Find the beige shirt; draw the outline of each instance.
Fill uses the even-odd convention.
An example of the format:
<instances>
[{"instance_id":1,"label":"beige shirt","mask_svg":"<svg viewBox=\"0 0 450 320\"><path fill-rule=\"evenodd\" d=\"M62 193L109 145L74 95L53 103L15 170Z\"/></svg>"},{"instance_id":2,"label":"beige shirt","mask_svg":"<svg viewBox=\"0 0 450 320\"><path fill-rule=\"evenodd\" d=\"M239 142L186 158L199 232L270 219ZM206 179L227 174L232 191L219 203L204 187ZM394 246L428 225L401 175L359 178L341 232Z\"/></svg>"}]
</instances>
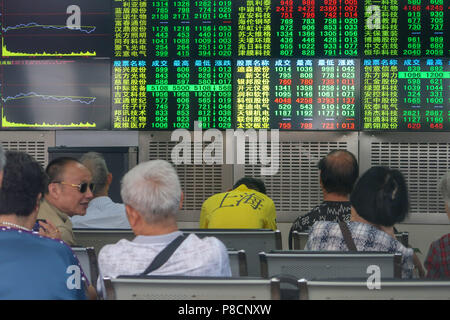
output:
<instances>
[{"instance_id":1,"label":"beige shirt","mask_svg":"<svg viewBox=\"0 0 450 320\"><path fill-rule=\"evenodd\" d=\"M61 234L61 239L65 242L70 246L76 245L72 228L72 223L68 215L55 207L49 203L45 200L43 200L40 205L40 207L37 218L40 219L44 219L48 221L51 221L60 232Z\"/></svg>"}]
</instances>

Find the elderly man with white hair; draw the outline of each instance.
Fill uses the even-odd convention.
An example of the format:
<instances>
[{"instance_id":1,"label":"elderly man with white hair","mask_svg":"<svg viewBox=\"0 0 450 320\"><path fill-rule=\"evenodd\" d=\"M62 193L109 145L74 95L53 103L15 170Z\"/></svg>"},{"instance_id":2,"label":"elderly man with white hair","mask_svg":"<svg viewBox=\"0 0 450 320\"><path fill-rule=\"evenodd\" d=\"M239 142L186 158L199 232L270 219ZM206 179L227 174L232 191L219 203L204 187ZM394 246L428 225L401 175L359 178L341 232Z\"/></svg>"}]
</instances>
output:
<instances>
[{"instance_id":1,"label":"elderly man with white hair","mask_svg":"<svg viewBox=\"0 0 450 320\"><path fill-rule=\"evenodd\" d=\"M74 228L100 228L123 229L131 229L127 219L124 205L121 203L116 203L108 196L113 177L109 171L104 157L100 153L94 152L88 152L81 157L79 161L87 168L88 168L92 175L92 182L94 185L92 192L94 197L89 203L85 216L78 215L70 217Z\"/></svg>"},{"instance_id":2,"label":"elderly man with white hair","mask_svg":"<svg viewBox=\"0 0 450 320\"><path fill-rule=\"evenodd\" d=\"M450 279L450 233L448 233L432 243L431 243L427 257L424 264L427 270L427 278L440 279ZM447 215L450 220L450 172L446 173L441 180L440 186L440 190L445 202L445 208Z\"/></svg>"},{"instance_id":3,"label":"elderly man with white hair","mask_svg":"<svg viewBox=\"0 0 450 320\"><path fill-rule=\"evenodd\" d=\"M214 237L198 238L194 233L186 237L177 228L176 215L182 205L183 197L179 180L175 170L171 164L162 160L155 160L139 164L127 173L122 180L121 195L124 202L129 223L137 237L132 241L123 239L115 244L104 246L99 253L98 261L101 277L109 277L114 278L120 275L139 275L143 274L160 275L211 276L231 276L227 250L223 243ZM159 267L149 272L149 267L157 255L174 241L178 241L178 247L166 262ZM98 281L99 289L102 281Z\"/></svg>"}]
</instances>

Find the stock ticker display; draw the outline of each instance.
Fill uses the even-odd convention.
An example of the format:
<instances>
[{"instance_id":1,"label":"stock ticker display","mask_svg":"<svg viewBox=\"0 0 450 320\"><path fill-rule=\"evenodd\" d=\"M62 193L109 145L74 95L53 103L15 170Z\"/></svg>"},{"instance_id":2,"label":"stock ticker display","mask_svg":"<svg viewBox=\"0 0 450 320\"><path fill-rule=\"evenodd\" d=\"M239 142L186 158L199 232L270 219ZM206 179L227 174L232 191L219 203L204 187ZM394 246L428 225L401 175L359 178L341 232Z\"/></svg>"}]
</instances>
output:
<instances>
[{"instance_id":1,"label":"stock ticker display","mask_svg":"<svg viewBox=\"0 0 450 320\"><path fill-rule=\"evenodd\" d=\"M237 66L235 88L236 93L235 98L237 116L236 121L236 128L247 128L265 129L274 128L284 130L353 130L357 128L359 117L357 110L359 110L359 82L357 76L359 72L359 62L355 59L273 59L271 60L237 60Z\"/></svg>"},{"instance_id":2,"label":"stock ticker display","mask_svg":"<svg viewBox=\"0 0 450 320\"><path fill-rule=\"evenodd\" d=\"M363 98L364 111L363 111L364 129L374 130L419 130L428 131L441 130L450 131L450 112L449 108L450 92L450 59L426 59L363 59L363 80L364 85Z\"/></svg>"},{"instance_id":3,"label":"stock ticker display","mask_svg":"<svg viewBox=\"0 0 450 320\"><path fill-rule=\"evenodd\" d=\"M0 0L1 42L1 86L2 128L26 128L144 130L194 129L194 121L201 121L202 127L222 129L341 130L450 131L450 82L449 71L450 43L450 0L134 0ZM92 62L94 67L79 70L55 67L54 61L64 61L74 65ZM48 59L48 72L44 67L27 69L19 64ZM109 90L86 90L93 80L97 88L105 88L104 68L109 71ZM57 85L75 83L73 90L63 90ZM74 79L86 78L84 87ZM35 70L41 74L30 78L28 74ZM38 79L45 84L39 87ZM17 82L16 94L13 89Z\"/></svg>"},{"instance_id":4,"label":"stock ticker display","mask_svg":"<svg viewBox=\"0 0 450 320\"><path fill-rule=\"evenodd\" d=\"M129 60L115 61L113 69L114 88L113 109L113 128L131 129L194 129L194 121L201 121L204 128L232 129L233 125L232 82L233 73L231 60L206 59L200 60L172 60L163 59L147 61L143 60L137 61Z\"/></svg>"}]
</instances>

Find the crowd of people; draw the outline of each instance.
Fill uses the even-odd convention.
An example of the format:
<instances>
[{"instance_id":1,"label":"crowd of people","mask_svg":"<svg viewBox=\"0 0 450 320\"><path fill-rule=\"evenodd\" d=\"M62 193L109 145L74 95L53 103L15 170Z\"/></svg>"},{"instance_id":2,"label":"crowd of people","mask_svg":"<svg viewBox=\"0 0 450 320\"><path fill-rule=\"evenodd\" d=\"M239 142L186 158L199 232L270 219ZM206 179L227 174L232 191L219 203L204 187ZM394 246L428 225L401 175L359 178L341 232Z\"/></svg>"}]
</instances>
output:
<instances>
[{"instance_id":1,"label":"crowd of people","mask_svg":"<svg viewBox=\"0 0 450 320\"><path fill-rule=\"evenodd\" d=\"M224 244L214 237L199 238L194 234L186 236L178 229L177 214L182 207L184 196L175 168L168 161L156 160L141 163L126 173L121 182L121 195L123 204L113 202L107 194L113 178L99 153L88 153L79 160L66 157L52 160L44 171L38 162L26 153L15 151L4 152L0 145L0 269L3 279L0 283L0 299L95 299L104 291L102 277L113 278L122 275L169 275L230 277L231 273L227 250ZM345 150L334 150L318 162L319 177L324 201L305 215L300 216L293 222L289 235L290 245L293 231L310 232L305 250L320 251L378 251L402 254L402 278L427 277L435 279L450 278L450 233L432 243L424 264L426 272L411 247L407 248L395 238L395 224L404 221L410 209L406 182L400 171L384 167L373 167L359 176L358 164L354 155ZM275 205L261 180L245 176L226 192L213 195L203 203L199 224L200 228L277 229ZM89 228L117 228L132 229L136 237L131 241L126 239L104 246L98 254L99 277L97 283L90 284L70 246L77 246L73 231L73 226ZM450 172L442 178L440 188L450 220Z\"/></svg>"}]
</instances>

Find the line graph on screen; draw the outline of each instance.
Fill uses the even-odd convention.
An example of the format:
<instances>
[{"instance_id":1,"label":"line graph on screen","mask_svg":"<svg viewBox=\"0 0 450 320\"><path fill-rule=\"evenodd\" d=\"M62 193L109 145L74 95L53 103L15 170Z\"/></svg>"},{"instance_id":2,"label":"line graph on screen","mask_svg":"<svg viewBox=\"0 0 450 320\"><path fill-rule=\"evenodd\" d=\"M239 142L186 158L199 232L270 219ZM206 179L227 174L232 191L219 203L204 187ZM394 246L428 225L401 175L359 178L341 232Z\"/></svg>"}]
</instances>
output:
<instances>
[{"instance_id":1,"label":"line graph on screen","mask_svg":"<svg viewBox=\"0 0 450 320\"><path fill-rule=\"evenodd\" d=\"M96 60L7 60L0 63L0 97L2 129L107 129L110 125L110 84L109 59Z\"/></svg>"},{"instance_id":2,"label":"line graph on screen","mask_svg":"<svg viewBox=\"0 0 450 320\"><path fill-rule=\"evenodd\" d=\"M69 57L86 56L90 57L101 56L108 56L111 49L111 6L110 1L104 0L97 1L79 0L46 0L31 2L24 0L17 0L13 1L1 0L0 2L2 45L2 57Z\"/></svg>"}]
</instances>

